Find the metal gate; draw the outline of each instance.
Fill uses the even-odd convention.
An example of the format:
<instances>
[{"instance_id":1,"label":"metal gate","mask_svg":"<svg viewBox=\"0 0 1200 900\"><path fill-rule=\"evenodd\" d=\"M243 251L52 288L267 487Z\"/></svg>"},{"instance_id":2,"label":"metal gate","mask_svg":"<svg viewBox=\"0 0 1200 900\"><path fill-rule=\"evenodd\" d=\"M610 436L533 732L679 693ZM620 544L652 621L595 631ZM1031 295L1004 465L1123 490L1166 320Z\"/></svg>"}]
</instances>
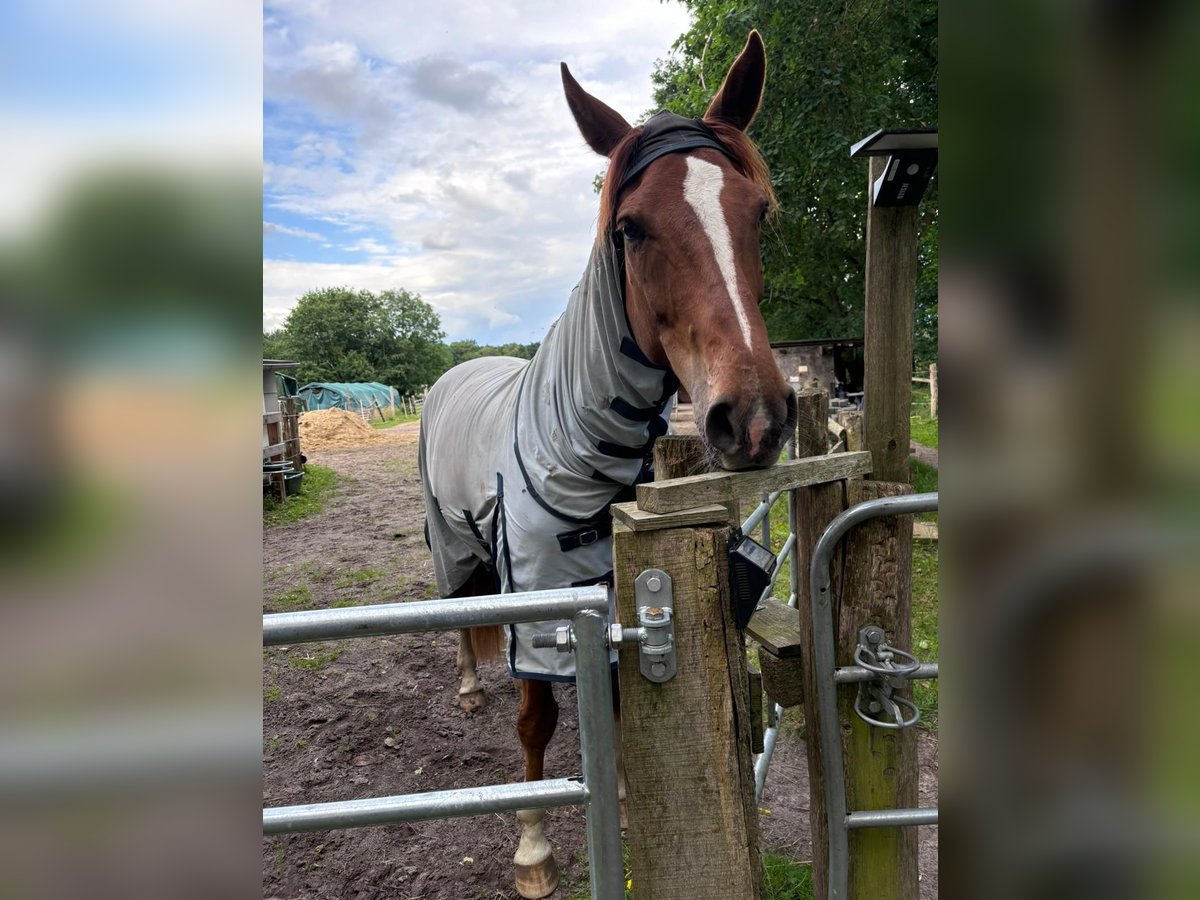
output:
<instances>
[{"instance_id":1,"label":"metal gate","mask_svg":"<svg viewBox=\"0 0 1200 900\"><path fill-rule=\"evenodd\" d=\"M587 838L591 895L596 900L620 900L624 897L609 657L606 641L607 589L602 586L570 589L263 615L263 645L267 646L564 619L572 620L583 776L522 783L263 809L263 834L330 830L579 804L587 808Z\"/></svg>"},{"instance_id":2,"label":"metal gate","mask_svg":"<svg viewBox=\"0 0 1200 900\"><path fill-rule=\"evenodd\" d=\"M872 727L901 728L916 724L915 716L905 715L902 704L911 705L891 692L908 680L938 678L938 663L921 664L908 654L888 646L881 630L870 626L862 628L855 658L859 665L836 667L830 587L830 562L839 543L854 527L876 517L937 511L938 493L926 493L868 500L844 511L830 522L813 548L809 573L812 602L813 654L819 722L819 746L825 773L825 799L829 831L828 878L830 900L842 900L847 894L850 828L927 825L938 824L938 808L847 811L842 746L838 728L837 685L860 684L860 699L855 706L857 714ZM769 597L784 560L790 560L791 581L788 605L795 608L798 596L798 553L794 505L789 502L789 533L777 557L773 576L763 595ZM756 801L760 800L777 738L782 707L772 702L761 754L755 764ZM770 549L770 510L778 498L791 492L782 491L767 495L741 525L744 534L761 525L762 544ZM907 661L897 666L896 657L907 657ZM890 712L891 721L876 715Z\"/></svg>"}]
</instances>

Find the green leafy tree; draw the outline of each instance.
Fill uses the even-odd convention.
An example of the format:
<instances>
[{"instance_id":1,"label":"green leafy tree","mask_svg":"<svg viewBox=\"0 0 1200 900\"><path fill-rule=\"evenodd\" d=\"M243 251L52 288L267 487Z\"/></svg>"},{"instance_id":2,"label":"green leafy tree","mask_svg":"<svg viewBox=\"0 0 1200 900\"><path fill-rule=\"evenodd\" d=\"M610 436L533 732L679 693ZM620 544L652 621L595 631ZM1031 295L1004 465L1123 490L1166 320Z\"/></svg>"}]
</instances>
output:
<instances>
[{"instance_id":1,"label":"green leafy tree","mask_svg":"<svg viewBox=\"0 0 1200 900\"><path fill-rule=\"evenodd\" d=\"M864 161L849 159L849 145L880 127L911 127L937 124L937 6L933 0L787 0L683 0L693 17L692 27L675 42L671 56L658 62L653 78L657 106L690 115L702 114L752 27L762 33L768 51L768 81L761 110L750 130L770 168L782 209L764 230L763 252L765 285L763 311L771 337L778 340L862 335L863 279L867 168ZM921 206L926 234L921 243L922 335L933 335L936 354L936 239L927 240L937 200L932 194Z\"/></svg>"},{"instance_id":2,"label":"green leafy tree","mask_svg":"<svg viewBox=\"0 0 1200 900\"><path fill-rule=\"evenodd\" d=\"M262 359L288 359L288 350L286 342L286 332L282 329L277 329L270 331L264 331L262 342Z\"/></svg>"},{"instance_id":3,"label":"green leafy tree","mask_svg":"<svg viewBox=\"0 0 1200 900\"><path fill-rule=\"evenodd\" d=\"M397 388L402 393L415 393L435 380L451 363L450 351L442 342L444 337L437 314L417 295L401 290L389 290L378 294L339 287L307 292L289 314L281 333L263 337L272 339L271 347L300 363L297 376L302 382L315 381L352 382L379 381Z\"/></svg>"},{"instance_id":4,"label":"green leafy tree","mask_svg":"<svg viewBox=\"0 0 1200 900\"><path fill-rule=\"evenodd\" d=\"M380 296L383 319L382 332L389 351L387 355L388 364L381 366L380 372L387 377L377 379L396 387L404 394L416 393L431 384L452 365L451 355L445 344L440 319L430 305L421 300L419 295L402 290L386 290Z\"/></svg>"},{"instance_id":5,"label":"green leafy tree","mask_svg":"<svg viewBox=\"0 0 1200 900\"><path fill-rule=\"evenodd\" d=\"M460 340L449 343L448 348L451 354L453 365L458 365L462 363L478 357L482 355L480 346L475 340Z\"/></svg>"},{"instance_id":6,"label":"green leafy tree","mask_svg":"<svg viewBox=\"0 0 1200 900\"><path fill-rule=\"evenodd\" d=\"M523 344L512 342L500 345L479 345L475 340L460 340L448 344L454 365L479 357L502 356L531 359L539 346L538 342Z\"/></svg>"}]
</instances>

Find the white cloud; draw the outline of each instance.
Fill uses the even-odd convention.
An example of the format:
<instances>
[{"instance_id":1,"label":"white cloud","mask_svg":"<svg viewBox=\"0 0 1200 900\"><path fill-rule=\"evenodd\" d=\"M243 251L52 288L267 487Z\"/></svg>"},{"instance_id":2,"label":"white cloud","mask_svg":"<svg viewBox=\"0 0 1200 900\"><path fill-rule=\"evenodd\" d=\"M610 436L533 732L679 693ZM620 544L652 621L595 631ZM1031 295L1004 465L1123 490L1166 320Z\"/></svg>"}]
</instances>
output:
<instances>
[{"instance_id":1,"label":"white cloud","mask_svg":"<svg viewBox=\"0 0 1200 900\"><path fill-rule=\"evenodd\" d=\"M288 236L297 237L320 242L324 242L324 237L318 233L301 229L263 221L263 232L264 236L270 234L279 234Z\"/></svg>"},{"instance_id":2,"label":"white cloud","mask_svg":"<svg viewBox=\"0 0 1200 900\"><path fill-rule=\"evenodd\" d=\"M342 283L365 288L402 287L419 292L437 308L449 335L487 340L494 328L525 329L523 340L536 340L561 309L586 260L597 213L591 179L605 165L580 138L562 94L558 62L565 59L584 87L634 121L650 107L652 64L687 27L687 12L679 5L620 0L601 5L518 0L488 4L485 14L477 3L345 2L287 0L271 6L264 42L266 100L279 108L265 122L269 150L265 174L267 208L375 235L351 245L370 256L362 265L273 260L264 263L264 323L277 325L304 289Z\"/></svg>"}]
</instances>

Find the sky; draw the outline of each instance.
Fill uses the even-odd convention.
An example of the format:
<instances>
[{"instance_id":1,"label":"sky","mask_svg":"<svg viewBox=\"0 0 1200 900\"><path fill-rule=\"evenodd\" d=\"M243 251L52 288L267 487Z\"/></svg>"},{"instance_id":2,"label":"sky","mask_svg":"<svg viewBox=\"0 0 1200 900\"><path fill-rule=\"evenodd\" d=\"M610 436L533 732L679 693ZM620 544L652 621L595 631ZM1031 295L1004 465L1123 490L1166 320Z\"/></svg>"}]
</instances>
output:
<instances>
[{"instance_id":1,"label":"sky","mask_svg":"<svg viewBox=\"0 0 1200 900\"><path fill-rule=\"evenodd\" d=\"M634 123L652 108L652 69L689 25L683 5L655 0L450 2L359 0L289 0L264 6L263 85L263 328L278 328L303 292L335 285L377 291L393 288L416 292L438 312L448 340L472 339L482 344L538 341L561 310L583 271L594 234L598 201L592 180L606 165L581 139L563 96L559 64L564 60L583 87Z\"/></svg>"}]
</instances>

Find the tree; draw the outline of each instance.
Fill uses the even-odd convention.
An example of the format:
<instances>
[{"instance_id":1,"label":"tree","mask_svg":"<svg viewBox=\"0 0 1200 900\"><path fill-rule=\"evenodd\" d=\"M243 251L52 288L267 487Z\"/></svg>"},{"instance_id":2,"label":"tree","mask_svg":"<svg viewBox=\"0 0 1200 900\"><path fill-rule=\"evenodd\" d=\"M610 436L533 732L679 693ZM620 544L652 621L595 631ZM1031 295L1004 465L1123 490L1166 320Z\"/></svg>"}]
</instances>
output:
<instances>
[{"instance_id":1,"label":"tree","mask_svg":"<svg viewBox=\"0 0 1200 900\"><path fill-rule=\"evenodd\" d=\"M302 382L315 381L350 382L379 381L397 388L402 394L415 393L431 383L451 364L450 352L444 344L438 316L431 307L414 294L401 290L389 290L378 294L339 287L307 292L289 314L281 333L266 334L263 341L300 364L297 376Z\"/></svg>"},{"instance_id":2,"label":"tree","mask_svg":"<svg viewBox=\"0 0 1200 900\"><path fill-rule=\"evenodd\" d=\"M286 341L286 332L282 329L276 329L272 331L264 331L262 343L262 359L289 359Z\"/></svg>"},{"instance_id":3,"label":"tree","mask_svg":"<svg viewBox=\"0 0 1200 900\"><path fill-rule=\"evenodd\" d=\"M449 349L452 356L454 365L479 357L498 356L504 356L525 359L531 359L539 346L538 342L523 344L510 342L502 345L479 345L475 340L462 340L449 343Z\"/></svg>"},{"instance_id":4,"label":"tree","mask_svg":"<svg viewBox=\"0 0 1200 900\"><path fill-rule=\"evenodd\" d=\"M862 335L866 163L848 158L849 145L878 128L935 125L937 118L937 7L934 0L900 0L888 4L872 0L749 0L682 0L694 16L691 28L674 43L672 56L658 63L653 76L656 104L687 115L701 115L752 27L761 31L768 51L768 81L761 110L750 130L770 168L782 209L764 228L764 315L771 337L777 340ZM936 241L921 239L922 328L936 340ZM924 202L923 209L936 207L935 194ZM923 217L923 226L935 220L935 213Z\"/></svg>"}]
</instances>

